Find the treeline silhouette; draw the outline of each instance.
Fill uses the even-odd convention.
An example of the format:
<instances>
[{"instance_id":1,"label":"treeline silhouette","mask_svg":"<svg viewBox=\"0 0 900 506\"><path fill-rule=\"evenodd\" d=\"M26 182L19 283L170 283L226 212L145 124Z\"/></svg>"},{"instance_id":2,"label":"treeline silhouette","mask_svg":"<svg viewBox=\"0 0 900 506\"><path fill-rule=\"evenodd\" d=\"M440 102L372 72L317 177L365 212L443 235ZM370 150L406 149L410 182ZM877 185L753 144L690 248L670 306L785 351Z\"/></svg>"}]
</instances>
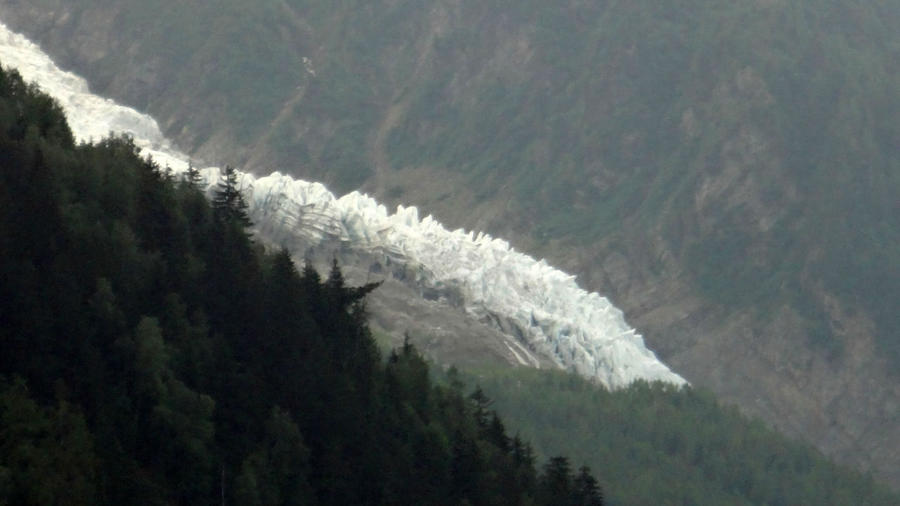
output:
<instances>
[{"instance_id":1,"label":"treeline silhouette","mask_svg":"<svg viewBox=\"0 0 900 506\"><path fill-rule=\"evenodd\" d=\"M308 264L298 272L288 252L267 253L249 237L243 200L226 177L211 204L201 192L198 172L179 178L145 158L127 137L109 137L94 145L76 144L59 105L11 71L0 71L0 412L0 505L55 504L336 504L550 504L601 505L602 493L587 468L575 472L565 458L554 458L539 472L530 445L508 433L480 389L467 396L458 381L442 387L431 382L426 363L409 343L382 359L367 327L364 298L376 285L347 287L336 262L325 280Z\"/></svg>"}]
</instances>

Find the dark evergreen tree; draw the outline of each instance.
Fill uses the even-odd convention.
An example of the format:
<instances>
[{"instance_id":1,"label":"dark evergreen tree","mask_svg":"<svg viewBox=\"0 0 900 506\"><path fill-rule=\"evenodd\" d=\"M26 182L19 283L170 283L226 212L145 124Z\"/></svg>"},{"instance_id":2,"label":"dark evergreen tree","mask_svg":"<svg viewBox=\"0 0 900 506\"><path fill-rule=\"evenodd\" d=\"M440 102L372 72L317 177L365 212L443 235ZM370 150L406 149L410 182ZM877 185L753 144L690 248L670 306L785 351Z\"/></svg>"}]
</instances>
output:
<instances>
[{"instance_id":1,"label":"dark evergreen tree","mask_svg":"<svg viewBox=\"0 0 900 506\"><path fill-rule=\"evenodd\" d=\"M182 182L191 189L198 190L203 190L205 186L205 180L199 170L194 165L190 161L188 167L182 175Z\"/></svg>"},{"instance_id":2,"label":"dark evergreen tree","mask_svg":"<svg viewBox=\"0 0 900 506\"><path fill-rule=\"evenodd\" d=\"M474 417L479 427L483 430L488 429L488 422L490 413L489 408L492 402L484 393L480 386L477 386L474 392L468 397L472 404Z\"/></svg>"},{"instance_id":3,"label":"dark evergreen tree","mask_svg":"<svg viewBox=\"0 0 900 506\"><path fill-rule=\"evenodd\" d=\"M511 442L508 436L507 436L505 427L502 421L496 412L491 413L490 421L486 429L486 438L505 455L511 451Z\"/></svg>"},{"instance_id":4,"label":"dark evergreen tree","mask_svg":"<svg viewBox=\"0 0 900 506\"><path fill-rule=\"evenodd\" d=\"M603 496L601 488L592 474L589 467L583 466L576 477L573 484L573 506L603 506Z\"/></svg>"},{"instance_id":5,"label":"dark evergreen tree","mask_svg":"<svg viewBox=\"0 0 900 506\"><path fill-rule=\"evenodd\" d=\"M511 454L514 470L515 468L515 479L518 484L519 488L529 494L533 494L536 486L537 478L535 467L536 461L532 447L517 435L513 437L511 444Z\"/></svg>"},{"instance_id":6,"label":"dark evergreen tree","mask_svg":"<svg viewBox=\"0 0 900 506\"><path fill-rule=\"evenodd\" d=\"M251 227L252 223L247 212L248 207L244 199L241 189L238 185L238 175L236 170L232 166L226 165L221 178L214 193L212 200L212 207L217 217L227 222L235 223L245 229Z\"/></svg>"},{"instance_id":7,"label":"dark evergreen tree","mask_svg":"<svg viewBox=\"0 0 900 506\"><path fill-rule=\"evenodd\" d=\"M485 471L483 459L476 440L461 431L457 431L453 436L452 458L451 465L451 495L459 503L466 501L472 504L479 504L481 497L485 492L481 477Z\"/></svg>"},{"instance_id":8,"label":"dark evergreen tree","mask_svg":"<svg viewBox=\"0 0 900 506\"><path fill-rule=\"evenodd\" d=\"M540 478L538 490L538 501L544 504L555 504L566 505L570 504L572 495L572 475L569 462L566 457L559 456L551 458L545 465L542 476Z\"/></svg>"},{"instance_id":9,"label":"dark evergreen tree","mask_svg":"<svg viewBox=\"0 0 900 506\"><path fill-rule=\"evenodd\" d=\"M518 437L511 439L481 388L468 397L455 369L448 372L447 387L430 382L428 366L408 340L383 363L366 324L365 297L377 284L349 288L335 261L325 282L308 263L299 275L287 251L268 254L247 239L244 227L230 213L244 209L233 169L220 186L215 210L194 187L171 182L153 161L141 159L131 138L113 137L92 145L74 146L58 108L13 76L0 70L0 413L0 504L316 504L554 505L598 503L599 489L585 468L573 479L566 459L553 458L537 481L532 448ZM768 503L808 504L817 490L811 486L802 496L770 477ZM812 459L772 453L766 461L774 469L816 470ZM633 428L662 417L644 408L629 422ZM687 444L667 430L660 438L672 452ZM647 402L651 387L638 385L627 391L633 400ZM761 480L743 475L734 490L753 490ZM859 503L897 504L875 492ZM852 503L839 492L831 503ZM722 448L736 448L732 436Z\"/></svg>"},{"instance_id":10,"label":"dark evergreen tree","mask_svg":"<svg viewBox=\"0 0 900 506\"><path fill-rule=\"evenodd\" d=\"M94 450L94 442L81 413L66 401L57 401L55 408L43 408L31 398L23 380L19 379L9 387L0 380L0 504L35 505L47 504L92 505L99 484L97 478L97 462Z\"/></svg>"},{"instance_id":11,"label":"dark evergreen tree","mask_svg":"<svg viewBox=\"0 0 900 506\"><path fill-rule=\"evenodd\" d=\"M295 506L312 504L312 486L307 482L309 453L299 429L288 413L275 406L265 428L265 436L258 449L248 456L242 464L241 473L237 478L235 495L239 504L252 505L272 505Z\"/></svg>"}]
</instances>

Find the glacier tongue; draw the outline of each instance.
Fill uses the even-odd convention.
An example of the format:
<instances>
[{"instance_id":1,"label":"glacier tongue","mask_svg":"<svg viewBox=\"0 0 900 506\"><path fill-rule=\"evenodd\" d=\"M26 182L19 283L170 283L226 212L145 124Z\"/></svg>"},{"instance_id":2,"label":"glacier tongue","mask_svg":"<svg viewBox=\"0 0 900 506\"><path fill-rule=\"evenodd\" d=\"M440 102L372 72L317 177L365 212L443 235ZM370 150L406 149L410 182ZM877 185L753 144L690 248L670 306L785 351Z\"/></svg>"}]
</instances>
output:
<instances>
[{"instance_id":1,"label":"glacier tongue","mask_svg":"<svg viewBox=\"0 0 900 506\"><path fill-rule=\"evenodd\" d=\"M429 215L420 219L417 208L399 206L394 214L368 196L354 191L338 199L321 184L298 180L276 172L262 178L245 173L240 176L258 237L269 243L291 247L294 254L302 254L298 246L332 242L410 267L417 273L415 282L430 288L455 290L462 295L466 312L473 318L492 321L508 335L507 348L520 364L539 365L533 355L544 356L560 367L572 370L614 389L639 379L656 380L682 385L686 381L668 369L644 344L642 337L625 322L622 312L597 293L590 293L578 287L573 277L512 249L506 241L461 230L449 231ZM112 132L130 134L141 151L178 173L187 168L187 158L162 135L155 119L90 93L86 82L74 74L62 71L34 44L0 23L0 63L18 69L26 80L33 81L58 100L65 111L76 139L84 141L98 140ZM210 191L221 176L218 168L203 169Z\"/></svg>"}]
</instances>

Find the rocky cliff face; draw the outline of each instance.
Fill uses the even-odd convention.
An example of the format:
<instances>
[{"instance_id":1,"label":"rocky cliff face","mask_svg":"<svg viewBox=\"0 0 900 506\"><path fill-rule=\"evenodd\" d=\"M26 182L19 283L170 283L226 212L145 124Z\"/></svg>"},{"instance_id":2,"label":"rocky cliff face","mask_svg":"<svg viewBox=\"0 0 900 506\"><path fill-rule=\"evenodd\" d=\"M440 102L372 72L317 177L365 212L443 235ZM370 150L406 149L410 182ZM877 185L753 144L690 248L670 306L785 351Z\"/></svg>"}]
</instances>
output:
<instances>
[{"instance_id":1,"label":"rocky cliff face","mask_svg":"<svg viewBox=\"0 0 900 506\"><path fill-rule=\"evenodd\" d=\"M900 173L898 155L897 40L891 29L898 9L855 2L748 2L739 7L699 0L670 11L633 2L507 6L501 2L436 1L418 8L384 0L346 9L320 7L311 2L277 2L252 9L230 2L214 10L172 2L84 2L0 1L0 19L35 38L59 61L87 76L95 90L152 112L182 147L208 162L239 162L250 170L283 169L346 190L362 187L388 203L418 204L449 225L486 230L579 276L583 285L611 296L659 354L690 382L705 386L791 435L802 437L837 459L872 471L896 487L900 478L900 383L895 372L896 326L891 326L900 284L897 268Z\"/></svg>"}]
</instances>

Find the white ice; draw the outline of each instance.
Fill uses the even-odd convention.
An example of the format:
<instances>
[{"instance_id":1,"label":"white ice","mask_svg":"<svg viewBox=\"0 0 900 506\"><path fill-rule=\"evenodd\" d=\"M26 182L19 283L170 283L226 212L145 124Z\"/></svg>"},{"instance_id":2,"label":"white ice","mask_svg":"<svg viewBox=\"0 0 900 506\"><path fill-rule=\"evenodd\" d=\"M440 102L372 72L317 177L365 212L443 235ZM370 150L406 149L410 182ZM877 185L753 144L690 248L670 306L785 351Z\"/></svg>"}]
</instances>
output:
<instances>
[{"instance_id":1,"label":"white ice","mask_svg":"<svg viewBox=\"0 0 900 506\"><path fill-rule=\"evenodd\" d=\"M443 288L456 288L463 296L466 310L473 318L501 317L507 326L517 326L516 336L510 335L510 350L521 364L538 364L533 354L548 356L560 367L594 379L611 388L623 387L638 379L657 380L680 385L687 383L647 349L641 336L626 323L622 312L601 295L580 289L574 277L512 249L506 241L461 230L449 231L429 215L420 219L417 208L399 206L393 214L369 196L354 191L338 199L320 183L302 181L276 172L262 178L244 173L240 178L258 234L275 244L290 244L290 237L302 237L306 242L339 241L350 247L378 254L415 268L421 285ZM131 134L136 145L162 165L178 173L186 169L188 157L167 140L152 117L92 94L83 78L62 70L33 43L0 23L0 64L17 69L27 81L34 81L61 104L77 139L84 141L98 140L112 132ZM218 181L220 170L209 167L203 171L211 188Z\"/></svg>"}]
</instances>

